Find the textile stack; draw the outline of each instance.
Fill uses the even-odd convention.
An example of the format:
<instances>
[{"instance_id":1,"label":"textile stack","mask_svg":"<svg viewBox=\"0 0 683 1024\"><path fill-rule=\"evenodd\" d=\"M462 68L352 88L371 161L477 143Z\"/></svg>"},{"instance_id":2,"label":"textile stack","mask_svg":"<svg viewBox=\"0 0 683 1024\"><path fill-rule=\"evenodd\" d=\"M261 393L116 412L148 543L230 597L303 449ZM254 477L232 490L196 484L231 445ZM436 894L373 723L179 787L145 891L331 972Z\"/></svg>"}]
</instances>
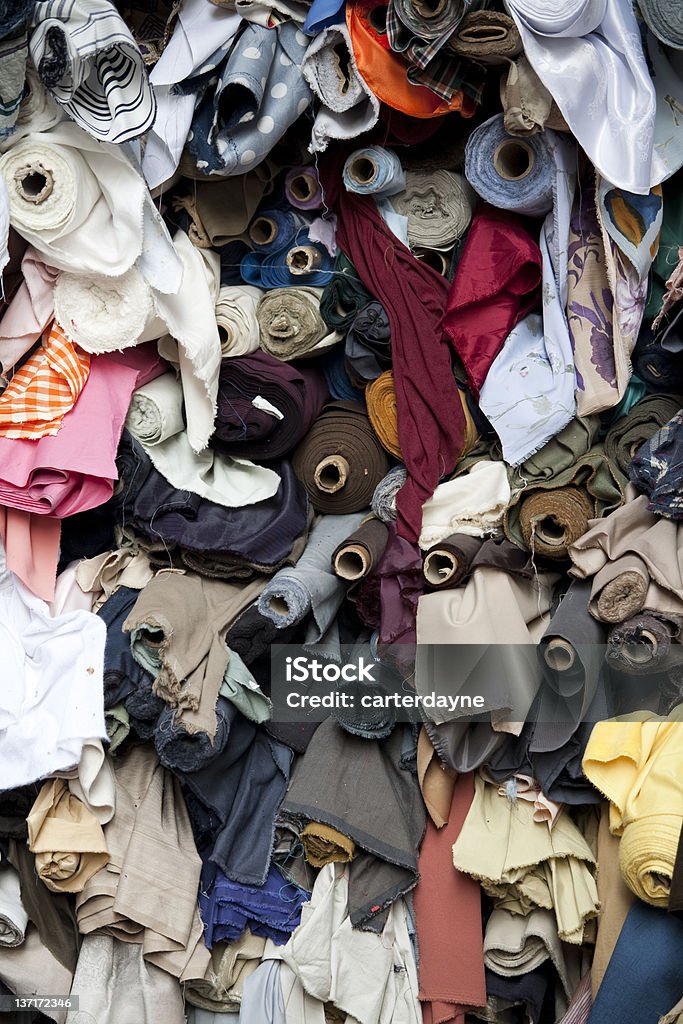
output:
<instances>
[{"instance_id":1,"label":"textile stack","mask_svg":"<svg viewBox=\"0 0 683 1024\"><path fill-rule=\"evenodd\" d=\"M46 1024L683 1024L683 532L683 190L683 6L676 0L15 0L0 4L0 629L7 673L0 691L0 1019ZM295 691L291 666L302 666L305 686Z\"/></svg>"}]
</instances>

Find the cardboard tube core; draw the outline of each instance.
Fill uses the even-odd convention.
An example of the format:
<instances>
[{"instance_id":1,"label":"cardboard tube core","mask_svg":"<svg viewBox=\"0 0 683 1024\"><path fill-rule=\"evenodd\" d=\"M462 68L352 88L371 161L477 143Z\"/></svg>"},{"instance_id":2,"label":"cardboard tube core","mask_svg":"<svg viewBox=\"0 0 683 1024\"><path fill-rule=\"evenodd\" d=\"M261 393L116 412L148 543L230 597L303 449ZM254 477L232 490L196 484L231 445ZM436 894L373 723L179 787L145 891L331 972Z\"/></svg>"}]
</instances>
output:
<instances>
[{"instance_id":1,"label":"cardboard tube core","mask_svg":"<svg viewBox=\"0 0 683 1024\"><path fill-rule=\"evenodd\" d=\"M435 586L441 586L453 577L458 568L458 560L456 556L450 552L441 550L437 550L428 553L425 558L423 569L423 573L426 581Z\"/></svg>"},{"instance_id":2,"label":"cardboard tube core","mask_svg":"<svg viewBox=\"0 0 683 1024\"><path fill-rule=\"evenodd\" d=\"M546 646L544 654L544 658L547 665L552 669L559 672L567 671L573 667L576 657L574 649L568 642L559 638L553 638Z\"/></svg>"},{"instance_id":3,"label":"cardboard tube core","mask_svg":"<svg viewBox=\"0 0 683 1024\"><path fill-rule=\"evenodd\" d=\"M494 168L500 177L508 181L520 181L529 175L535 163L535 155L533 149L524 140L509 139L502 142L495 151L493 159Z\"/></svg>"},{"instance_id":4,"label":"cardboard tube core","mask_svg":"<svg viewBox=\"0 0 683 1024\"><path fill-rule=\"evenodd\" d=\"M26 165L15 173L15 188L23 200L34 205L38 205L45 201L53 191L54 185L53 175L41 163L37 162Z\"/></svg>"},{"instance_id":5,"label":"cardboard tube core","mask_svg":"<svg viewBox=\"0 0 683 1024\"><path fill-rule=\"evenodd\" d=\"M370 562L367 550L360 545L353 544L343 549L337 554L334 564L335 574L345 580L354 581L363 578L370 571Z\"/></svg>"},{"instance_id":6,"label":"cardboard tube core","mask_svg":"<svg viewBox=\"0 0 683 1024\"><path fill-rule=\"evenodd\" d=\"M322 460L315 469L314 480L319 490L329 494L335 493L345 486L350 470L347 460L340 455L333 455Z\"/></svg>"},{"instance_id":7,"label":"cardboard tube core","mask_svg":"<svg viewBox=\"0 0 683 1024\"><path fill-rule=\"evenodd\" d=\"M267 245L273 242L277 236L278 232L278 227L276 221L270 217L260 216L254 220L249 230L249 234L252 241L258 245Z\"/></svg>"}]
</instances>

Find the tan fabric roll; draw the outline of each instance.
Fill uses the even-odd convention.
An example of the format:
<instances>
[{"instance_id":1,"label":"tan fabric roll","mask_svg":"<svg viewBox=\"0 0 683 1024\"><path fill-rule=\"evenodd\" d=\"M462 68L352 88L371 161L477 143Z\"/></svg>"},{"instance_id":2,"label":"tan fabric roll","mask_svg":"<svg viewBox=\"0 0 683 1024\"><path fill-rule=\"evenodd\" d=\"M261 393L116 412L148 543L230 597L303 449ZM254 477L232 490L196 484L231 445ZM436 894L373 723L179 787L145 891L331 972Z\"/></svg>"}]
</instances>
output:
<instances>
[{"instance_id":1,"label":"tan fabric roll","mask_svg":"<svg viewBox=\"0 0 683 1024\"><path fill-rule=\"evenodd\" d=\"M81 892L88 880L107 864L109 856L103 830L98 820L86 806L69 791L67 780L54 779L44 783L27 817L29 849L34 853L37 873L47 887L55 892Z\"/></svg>"},{"instance_id":2,"label":"tan fabric roll","mask_svg":"<svg viewBox=\"0 0 683 1024\"><path fill-rule=\"evenodd\" d=\"M607 564L594 578L589 609L601 621L612 623L620 623L636 614L644 608L650 581L647 566L638 556L625 555L625 556Z\"/></svg>"},{"instance_id":3,"label":"tan fabric roll","mask_svg":"<svg viewBox=\"0 0 683 1024\"><path fill-rule=\"evenodd\" d=\"M587 494L580 488L570 486L552 490L535 490L520 502L519 520L522 536L526 547L539 555L550 558L566 558L569 547L586 532L593 513L593 505Z\"/></svg>"},{"instance_id":4,"label":"tan fabric roll","mask_svg":"<svg viewBox=\"0 0 683 1024\"><path fill-rule=\"evenodd\" d=\"M355 855L355 842L334 828L321 822L309 822L302 831L300 835L304 850L306 860L315 868L321 868L328 864L335 863L349 863Z\"/></svg>"}]
</instances>

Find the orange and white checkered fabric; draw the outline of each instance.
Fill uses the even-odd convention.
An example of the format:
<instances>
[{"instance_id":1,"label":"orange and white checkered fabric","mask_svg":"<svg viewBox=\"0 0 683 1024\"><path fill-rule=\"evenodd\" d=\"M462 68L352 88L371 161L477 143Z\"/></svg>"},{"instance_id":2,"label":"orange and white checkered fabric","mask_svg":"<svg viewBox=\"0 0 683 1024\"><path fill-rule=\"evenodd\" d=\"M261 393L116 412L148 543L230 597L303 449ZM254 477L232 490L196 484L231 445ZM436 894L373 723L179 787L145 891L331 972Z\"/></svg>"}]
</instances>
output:
<instances>
[{"instance_id":1,"label":"orange and white checkered fabric","mask_svg":"<svg viewBox=\"0 0 683 1024\"><path fill-rule=\"evenodd\" d=\"M56 434L61 428L63 416L72 409L88 377L90 368L90 356L68 340L59 324L55 321L45 333L42 344L16 373L0 396L0 437L33 439Z\"/></svg>"}]
</instances>

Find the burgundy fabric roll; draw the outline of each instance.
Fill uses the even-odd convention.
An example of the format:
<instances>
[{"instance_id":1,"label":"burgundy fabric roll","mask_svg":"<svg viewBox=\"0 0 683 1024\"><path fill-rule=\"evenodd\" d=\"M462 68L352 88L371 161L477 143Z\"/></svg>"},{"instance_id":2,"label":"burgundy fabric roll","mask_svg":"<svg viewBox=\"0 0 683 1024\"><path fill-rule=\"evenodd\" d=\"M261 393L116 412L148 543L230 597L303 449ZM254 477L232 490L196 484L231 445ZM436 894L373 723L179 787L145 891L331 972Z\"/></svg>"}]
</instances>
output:
<instances>
[{"instance_id":1,"label":"burgundy fabric roll","mask_svg":"<svg viewBox=\"0 0 683 1024\"><path fill-rule=\"evenodd\" d=\"M392 360L396 389L399 440L409 478L397 497L397 518L399 534L416 542L420 531L423 504L433 493L441 477L452 472L463 448L465 422L451 366L451 355L443 333L442 320L449 288L446 280L414 256L395 236L383 221L372 199L347 192L341 186L341 166L346 153L342 152L339 160L330 160L320 171L327 204L334 207L338 220L336 242L351 261L366 288L384 307L390 319Z\"/></svg>"},{"instance_id":2,"label":"burgundy fabric roll","mask_svg":"<svg viewBox=\"0 0 683 1024\"><path fill-rule=\"evenodd\" d=\"M292 451L309 430L329 396L324 377L318 368L295 366L281 361L264 352L256 352L246 356L223 359L220 371L216 428L210 445L217 450L233 456L262 461L278 458Z\"/></svg>"},{"instance_id":3,"label":"burgundy fabric roll","mask_svg":"<svg viewBox=\"0 0 683 1024\"><path fill-rule=\"evenodd\" d=\"M521 218L485 205L474 216L448 297L444 327L463 363L471 389L477 398L492 363L513 327L540 303L541 252Z\"/></svg>"}]
</instances>

